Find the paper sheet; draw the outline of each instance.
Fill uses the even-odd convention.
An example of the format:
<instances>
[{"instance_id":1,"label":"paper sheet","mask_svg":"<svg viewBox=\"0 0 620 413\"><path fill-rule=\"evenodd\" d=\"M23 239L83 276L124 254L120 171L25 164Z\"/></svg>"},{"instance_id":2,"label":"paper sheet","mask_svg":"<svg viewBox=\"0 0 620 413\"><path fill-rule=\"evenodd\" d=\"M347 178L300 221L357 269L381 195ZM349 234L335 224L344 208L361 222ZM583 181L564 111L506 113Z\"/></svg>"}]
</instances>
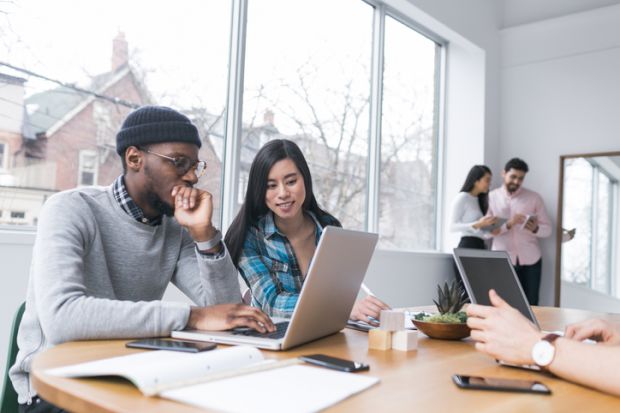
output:
<instances>
[{"instance_id":1,"label":"paper sheet","mask_svg":"<svg viewBox=\"0 0 620 413\"><path fill-rule=\"evenodd\" d=\"M163 392L159 396L166 398L204 408L233 413L255 412L264 413L316 412L335 404L377 383L380 379L370 376L339 372L310 366L298 365L192 386Z\"/></svg>"}]
</instances>

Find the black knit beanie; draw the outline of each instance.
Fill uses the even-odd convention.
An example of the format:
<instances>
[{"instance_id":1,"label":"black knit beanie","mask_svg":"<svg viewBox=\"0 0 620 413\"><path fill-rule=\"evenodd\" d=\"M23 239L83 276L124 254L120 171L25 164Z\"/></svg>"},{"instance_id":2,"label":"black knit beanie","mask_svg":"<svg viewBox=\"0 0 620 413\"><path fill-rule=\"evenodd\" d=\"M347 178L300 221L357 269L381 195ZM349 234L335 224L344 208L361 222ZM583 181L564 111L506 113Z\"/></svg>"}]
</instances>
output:
<instances>
[{"instance_id":1,"label":"black knit beanie","mask_svg":"<svg viewBox=\"0 0 620 413\"><path fill-rule=\"evenodd\" d=\"M143 106L130 113L124 121L116 137L116 149L118 154L122 157L127 147L147 144L169 142L185 142L197 145L200 149L201 143L197 129L186 116L170 108L161 106Z\"/></svg>"}]
</instances>

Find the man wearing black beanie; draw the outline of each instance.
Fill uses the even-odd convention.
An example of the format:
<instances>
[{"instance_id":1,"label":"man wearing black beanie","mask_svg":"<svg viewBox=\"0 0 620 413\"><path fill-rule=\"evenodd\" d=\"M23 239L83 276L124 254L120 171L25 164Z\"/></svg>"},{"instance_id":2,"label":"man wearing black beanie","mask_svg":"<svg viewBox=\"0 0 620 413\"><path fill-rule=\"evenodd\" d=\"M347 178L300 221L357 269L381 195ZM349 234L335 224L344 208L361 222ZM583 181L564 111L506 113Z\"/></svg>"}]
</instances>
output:
<instances>
[{"instance_id":1,"label":"man wearing black beanie","mask_svg":"<svg viewBox=\"0 0 620 413\"><path fill-rule=\"evenodd\" d=\"M221 330L245 326L264 332L275 330L272 321L258 309L240 304L241 298L236 272L219 232L212 224L212 194L194 187L206 169L206 163L197 159L201 142L196 128L186 116L172 109L158 106L145 106L129 114L117 135L117 151L122 158L123 172L111 186L78 188L53 195L45 204L41 213L34 248L25 312L18 334L19 351L16 362L10 370L10 378L17 393L21 411L60 411L56 407L39 398L29 382L30 363L37 353L62 342L78 340L169 336L171 331L184 329ZM170 281L186 294L197 306L161 300Z\"/></svg>"}]
</instances>

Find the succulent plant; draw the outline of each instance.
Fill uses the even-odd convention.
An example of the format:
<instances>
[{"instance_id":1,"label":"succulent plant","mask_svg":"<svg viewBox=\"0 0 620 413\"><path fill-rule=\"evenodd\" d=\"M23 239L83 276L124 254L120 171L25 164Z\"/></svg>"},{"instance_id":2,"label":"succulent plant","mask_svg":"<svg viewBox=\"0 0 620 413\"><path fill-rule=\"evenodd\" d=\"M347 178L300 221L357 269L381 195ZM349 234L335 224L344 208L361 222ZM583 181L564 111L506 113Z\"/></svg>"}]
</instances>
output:
<instances>
[{"instance_id":1,"label":"succulent plant","mask_svg":"<svg viewBox=\"0 0 620 413\"><path fill-rule=\"evenodd\" d=\"M437 286L438 292L437 301L433 300L440 314L455 314L459 312L464 304L468 302L468 298L466 293L457 280L453 280L449 286L447 282L444 283L443 291L440 285Z\"/></svg>"}]
</instances>

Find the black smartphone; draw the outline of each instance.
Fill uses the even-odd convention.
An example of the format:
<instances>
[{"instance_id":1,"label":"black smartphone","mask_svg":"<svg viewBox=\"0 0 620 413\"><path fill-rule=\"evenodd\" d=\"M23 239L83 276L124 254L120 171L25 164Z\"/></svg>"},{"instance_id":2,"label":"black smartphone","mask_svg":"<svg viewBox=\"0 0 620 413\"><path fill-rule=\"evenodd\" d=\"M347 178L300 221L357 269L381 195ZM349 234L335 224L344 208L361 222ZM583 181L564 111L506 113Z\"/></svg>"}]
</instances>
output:
<instances>
[{"instance_id":1,"label":"black smartphone","mask_svg":"<svg viewBox=\"0 0 620 413\"><path fill-rule=\"evenodd\" d=\"M518 392L523 392L539 394L550 395L551 391L547 386L540 382L536 381L514 379L510 379L486 377L461 375L453 375L452 378L455 384L459 387L466 389L471 389Z\"/></svg>"},{"instance_id":2,"label":"black smartphone","mask_svg":"<svg viewBox=\"0 0 620 413\"><path fill-rule=\"evenodd\" d=\"M125 343L128 348L135 348L157 350L167 350L187 352L195 353L214 349L217 345L215 343L207 342L187 341L172 339L144 339Z\"/></svg>"},{"instance_id":3,"label":"black smartphone","mask_svg":"<svg viewBox=\"0 0 620 413\"><path fill-rule=\"evenodd\" d=\"M321 354L313 354L299 357L302 360L308 363L328 368L346 372L353 372L369 370L369 365L363 363L342 359Z\"/></svg>"}]
</instances>

